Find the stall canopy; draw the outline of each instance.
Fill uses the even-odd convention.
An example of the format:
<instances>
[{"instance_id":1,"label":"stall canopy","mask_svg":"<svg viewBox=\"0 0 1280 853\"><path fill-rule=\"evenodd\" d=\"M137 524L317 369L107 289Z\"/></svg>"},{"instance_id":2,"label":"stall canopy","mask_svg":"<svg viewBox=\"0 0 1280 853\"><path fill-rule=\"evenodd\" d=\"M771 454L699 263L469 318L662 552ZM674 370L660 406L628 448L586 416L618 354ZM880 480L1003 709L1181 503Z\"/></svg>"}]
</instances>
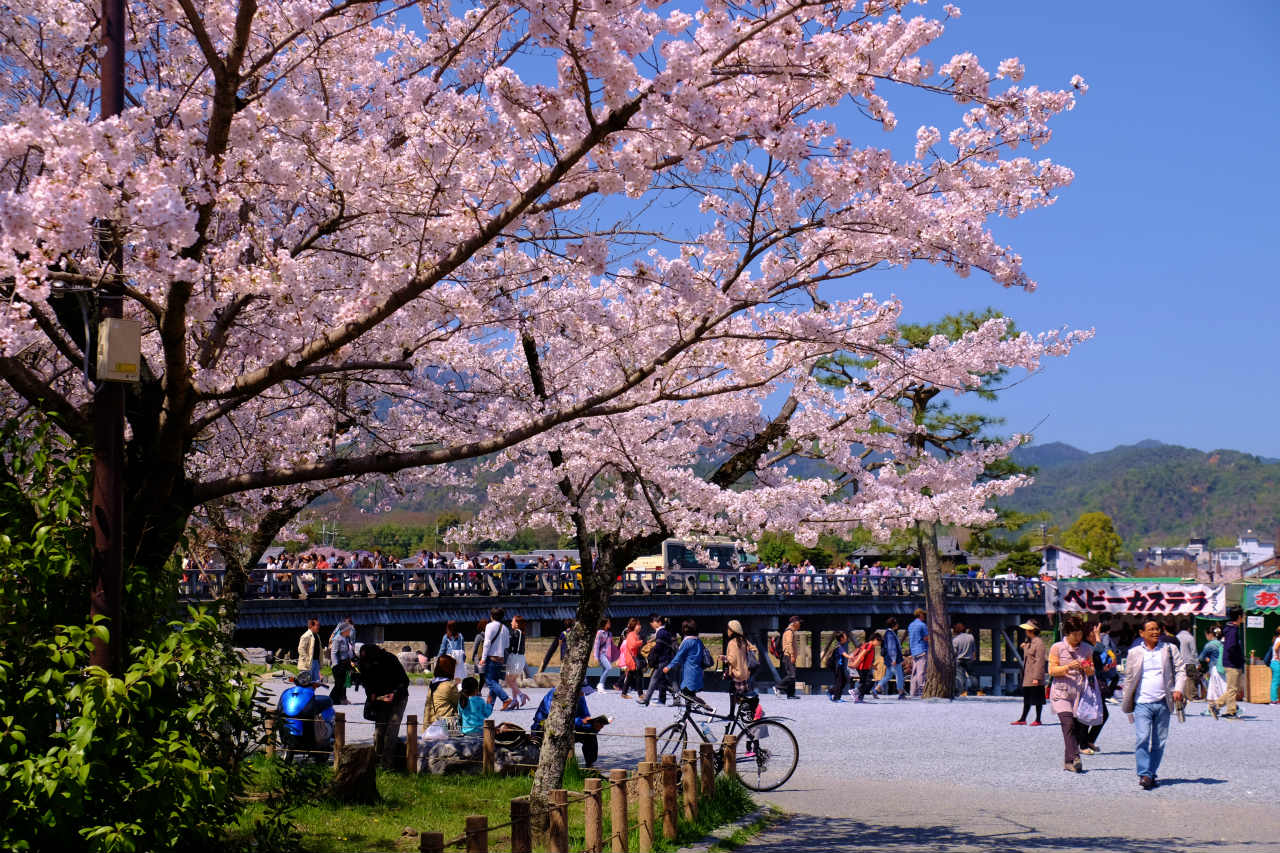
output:
<instances>
[{"instance_id":1,"label":"stall canopy","mask_svg":"<svg viewBox=\"0 0 1280 853\"><path fill-rule=\"evenodd\" d=\"M1224 585L1150 581L1138 579L1120 580L1065 580L1045 583L1045 610L1050 613L1081 613L1212 617L1226 615L1226 593Z\"/></svg>"},{"instance_id":2,"label":"stall canopy","mask_svg":"<svg viewBox=\"0 0 1280 853\"><path fill-rule=\"evenodd\" d=\"M1280 614L1280 584L1263 586L1246 586L1243 597L1243 609L1247 612L1257 614Z\"/></svg>"}]
</instances>

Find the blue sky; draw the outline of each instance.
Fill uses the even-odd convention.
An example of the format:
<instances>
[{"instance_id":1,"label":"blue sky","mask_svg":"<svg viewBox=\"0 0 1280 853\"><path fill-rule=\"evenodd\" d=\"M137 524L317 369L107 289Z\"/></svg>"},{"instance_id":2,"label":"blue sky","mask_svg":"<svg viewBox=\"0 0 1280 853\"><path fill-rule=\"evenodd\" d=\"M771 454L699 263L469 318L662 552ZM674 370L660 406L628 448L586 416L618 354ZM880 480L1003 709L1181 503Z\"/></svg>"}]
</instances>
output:
<instances>
[{"instance_id":1,"label":"blue sky","mask_svg":"<svg viewBox=\"0 0 1280 853\"><path fill-rule=\"evenodd\" d=\"M1019 56L1028 68L1023 82L1061 88L1078 72L1091 86L1074 111L1056 121L1055 138L1043 152L1076 170L1076 179L1055 206L997 226L997 234L1019 251L1040 287L1034 294L1004 290L978 274L965 281L925 266L887 272L858 286L903 297L909 321L926 321L947 312L995 305L1029 331L1054 327L1096 328L1096 338L1007 392L995 407L1011 431L1035 431L1036 443L1063 441L1092 452L1149 438L1202 449L1228 448L1280 458L1279 336L1280 296L1276 251L1280 246L1280 95L1280 4L1270 0L1217 4L1144 0L1108 4L1104 16L1077 5L1016 0L956 0L963 12L939 45L946 54L972 49L991 70L1006 56ZM946 129L936 111L916 117L900 109L899 135L911 137L922 119Z\"/></svg>"},{"instance_id":2,"label":"blue sky","mask_svg":"<svg viewBox=\"0 0 1280 853\"><path fill-rule=\"evenodd\" d=\"M998 237L1018 251L1039 287L1034 293L1003 289L978 273L964 280L928 265L870 273L851 282L849 292L900 296L909 322L928 322L948 312L996 307L1029 331L1066 327L1096 329L1096 337L1067 358L1049 360L1042 372L1005 391L993 408L1011 432L1034 432L1036 443L1062 441L1092 452L1149 438L1206 450L1227 448L1280 458L1280 371L1274 351L1280 348L1280 280L1275 249L1280 249L1280 49L1280 1L1246 0L1225 4L1168 0L1125 0L1096 8L1037 0L954 0L964 13L926 54L940 64L956 52L974 51L990 71L1004 58L1017 55L1027 67L1023 84L1065 89L1077 73L1091 86L1074 111L1056 119L1054 141L1037 153L1074 168L1077 179L1050 208L994 225ZM901 122L889 137L856 115L834 115L838 131L858 144L885 145L909 157L918 124L934 124L945 133L959 121L960 106L882 89ZM941 0L926 7L908 6L903 14L941 16ZM697 9L699 0L678 0L685 10Z\"/></svg>"}]
</instances>

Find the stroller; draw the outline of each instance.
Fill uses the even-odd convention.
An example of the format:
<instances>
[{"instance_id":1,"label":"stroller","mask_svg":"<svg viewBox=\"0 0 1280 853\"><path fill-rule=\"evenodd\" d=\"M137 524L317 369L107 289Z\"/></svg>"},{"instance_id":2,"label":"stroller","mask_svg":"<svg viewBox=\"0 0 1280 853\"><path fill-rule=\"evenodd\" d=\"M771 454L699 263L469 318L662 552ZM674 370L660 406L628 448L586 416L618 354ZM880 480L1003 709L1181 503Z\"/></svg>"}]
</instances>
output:
<instances>
[{"instance_id":1,"label":"stroller","mask_svg":"<svg viewBox=\"0 0 1280 853\"><path fill-rule=\"evenodd\" d=\"M280 696L277 708L281 720L280 737L285 751L284 760L291 763L296 755L317 760L324 759L324 753L332 753L334 736L334 706L329 696L319 693L307 673L300 673L293 679L294 685L286 689Z\"/></svg>"}]
</instances>

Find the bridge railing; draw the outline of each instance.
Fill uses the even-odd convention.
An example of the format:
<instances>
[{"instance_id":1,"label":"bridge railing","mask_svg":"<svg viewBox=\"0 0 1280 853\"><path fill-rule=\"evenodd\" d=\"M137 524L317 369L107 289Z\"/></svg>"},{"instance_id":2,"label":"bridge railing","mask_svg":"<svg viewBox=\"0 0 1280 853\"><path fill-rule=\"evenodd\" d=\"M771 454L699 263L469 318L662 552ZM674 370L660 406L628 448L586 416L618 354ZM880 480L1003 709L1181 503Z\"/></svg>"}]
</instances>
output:
<instances>
[{"instance_id":1,"label":"bridge railing","mask_svg":"<svg viewBox=\"0 0 1280 853\"><path fill-rule=\"evenodd\" d=\"M291 572L255 570L249 573L244 595L245 599L334 597L343 598L370 597L575 597L581 588L581 575L576 571L525 569L490 571L398 568L381 570L361 569ZM923 578L918 576L888 576L768 573L760 571L718 571L681 569L629 571L619 577L614 596L727 596L760 597L803 596L864 599L887 598L905 599L923 597ZM1043 598L1043 585L1036 579L1001 580L946 576L942 579L947 599L991 599L1036 601ZM225 570L211 570L184 575L179 584L180 597L190 600L205 600L220 596L226 583Z\"/></svg>"}]
</instances>

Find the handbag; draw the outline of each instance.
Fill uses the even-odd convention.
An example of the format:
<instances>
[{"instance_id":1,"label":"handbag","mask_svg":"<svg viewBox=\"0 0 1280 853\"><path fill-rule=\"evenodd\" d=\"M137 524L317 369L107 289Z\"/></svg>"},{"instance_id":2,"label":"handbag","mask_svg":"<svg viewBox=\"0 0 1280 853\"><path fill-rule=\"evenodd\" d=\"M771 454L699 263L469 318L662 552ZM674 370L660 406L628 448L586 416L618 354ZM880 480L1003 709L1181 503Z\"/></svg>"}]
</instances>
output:
<instances>
[{"instance_id":1,"label":"handbag","mask_svg":"<svg viewBox=\"0 0 1280 853\"><path fill-rule=\"evenodd\" d=\"M1098 686L1096 677L1090 677L1086 681L1076 700L1074 708L1074 715L1077 721L1086 726L1093 726L1101 724L1104 717L1103 713L1101 692Z\"/></svg>"},{"instance_id":2,"label":"handbag","mask_svg":"<svg viewBox=\"0 0 1280 853\"><path fill-rule=\"evenodd\" d=\"M392 703L378 701L372 698L366 699L363 709L363 716L365 720L374 722L381 725L385 725L390 716L391 707Z\"/></svg>"}]
</instances>

